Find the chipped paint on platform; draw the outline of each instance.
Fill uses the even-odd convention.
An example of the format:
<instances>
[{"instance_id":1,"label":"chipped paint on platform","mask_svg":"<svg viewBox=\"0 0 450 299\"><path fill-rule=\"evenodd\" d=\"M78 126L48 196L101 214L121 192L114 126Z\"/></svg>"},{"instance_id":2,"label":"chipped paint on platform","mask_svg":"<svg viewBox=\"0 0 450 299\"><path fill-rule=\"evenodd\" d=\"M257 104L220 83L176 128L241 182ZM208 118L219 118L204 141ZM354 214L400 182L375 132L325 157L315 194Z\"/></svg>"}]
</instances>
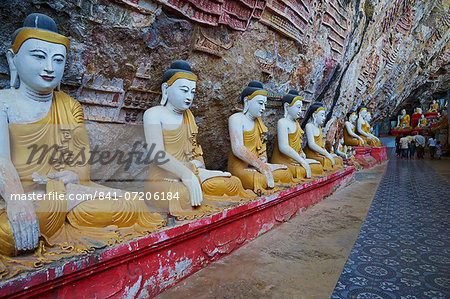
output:
<instances>
[{"instance_id":1,"label":"chipped paint on platform","mask_svg":"<svg viewBox=\"0 0 450 299\"><path fill-rule=\"evenodd\" d=\"M136 298L136 296L141 286L142 277L140 274L137 282L130 287L126 286L124 291L123 298L130 298L128 299Z\"/></svg>"}]
</instances>

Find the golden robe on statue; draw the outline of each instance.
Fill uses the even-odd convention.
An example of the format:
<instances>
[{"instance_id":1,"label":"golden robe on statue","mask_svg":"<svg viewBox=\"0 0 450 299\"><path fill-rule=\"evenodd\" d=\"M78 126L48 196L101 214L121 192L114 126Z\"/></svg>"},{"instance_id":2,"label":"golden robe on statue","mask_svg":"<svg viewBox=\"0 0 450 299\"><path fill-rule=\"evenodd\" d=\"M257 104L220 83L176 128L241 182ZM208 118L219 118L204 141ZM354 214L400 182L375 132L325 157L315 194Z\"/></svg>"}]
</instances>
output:
<instances>
[{"instance_id":1,"label":"golden robe on statue","mask_svg":"<svg viewBox=\"0 0 450 299\"><path fill-rule=\"evenodd\" d=\"M152 194L164 192L167 195L169 191L176 199L161 201L152 200L150 204L161 211L167 212L181 220L199 217L219 211L224 204L231 204L256 198L256 195L250 190L244 190L241 182L236 176L226 177L215 177L207 179L201 184L203 199L204 199L200 207L192 207L189 192L186 186L181 182L177 176L161 168L154 164L150 164L149 170L145 186L145 192L151 192ZM163 130L164 147L166 152L182 162L196 174L199 181L198 170L195 165L189 162L196 160L200 160L204 165L202 148L197 142L198 127L192 113L189 109L184 112L182 125L178 128L173 130Z\"/></svg>"},{"instance_id":2,"label":"golden robe on statue","mask_svg":"<svg viewBox=\"0 0 450 299\"><path fill-rule=\"evenodd\" d=\"M266 179L264 175L255 169L251 169L247 163L234 155L231 148L228 161L228 171L239 178L242 182L244 188L251 189L258 194L259 190L262 194L267 193L267 189L268 187ZM267 131L267 127L265 126L260 118L256 118L254 128L250 131L243 131L244 146L253 154L259 158L263 157L267 160L265 137L264 135ZM275 184L278 185L292 185L294 182L290 172L288 169L279 169L272 172Z\"/></svg>"},{"instance_id":3,"label":"golden robe on statue","mask_svg":"<svg viewBox=\"0 0 450 299\"><path fill-rule=\"evenodd\" d=\"M292 175L293 179L302 179L306 177L306 171L304 167L300 165L297 161L280 152L278 145L278 140L277 140L274 148L271 163L278 164L282 164L287 166ZM298 121L295 121L297 127L295 132L288 134L289 146L296 151L299 155L303 155L302 144L302 139L304 132L299 125ZM317 163L309 164L311 171L311 176L318 176L323 175L323 168L321 164Z\"/></svg>"},{"instance_id":4,"label":"golden robe on statue","mask_svg":"<svg viewBox=\"0 0 450 299\"><path fill-rule=\"evenodd\" d=\"M344 144L348 146L363 146L365 145L361 142L362 141L358 139L354 137L353 137L348 133L346 128L344 128ZM353 134L355 131L355 127L353 127Z\"/></svg>"},{"instance_id":5,"label":"golden robe on statue","mask_svg":"<svg viewBox=\"0 0 450 299\"><path fill-rule=\"evenodd\" d=\"M400 122L399 127L395 128L398 130L401 130L406 129L404 130L412 129L410 125L410 116L407 114L405 114L400 120Z\"/></svg>"},{"instance_id":6,"label":"golden robe on statue","mask_svg":"<svg viewBox=\"0 0 450 299\"><path fill-rule=\"evenodd\" d=\"M12 276L21 271L61 257L84 253L99 248L155 231L165 225L163 218L157 213L150 213L144 202L120 198L116 200L96 199L83 201L67 213L67 200L37 200L33 202L38 219L41 234L44 240L33 255L10 258L5 256L14 256L14 243L5 210L0 210L0 250L2 263L1 275ZM84 124L84 114L80 104L63 92L54 92L50 112L42 119L32 124L10 124L11 158L21 180L25 193L40 192L47 194L66 194L66 187L61 181L49 180L44 184L34 182L32 176L36 172L42 177L65 170L74 171L79 177L81 191L84 186L108 191L106 187L91 182L89 178L90 167L88 163L90 156L90 148ZM41 148L45 149L37 151L33 156L32 150ZM46 152L45 147L51 149Z\"/></svg>"},{"instance_id":7,"label":"golden robe on statue","mask_svg":"<svg viewBox=\"0 0 450 299\"><path fill-rule=\"evenodd\" d=\"M320 162L322 166L325 171L332 171L337 170L343 168L343 159L340 157L334 157L335 163L334 167L332 164L332 161L328 158L320 154L315 151L311 150L309 146L307 144L304 151L307 157L307 158L316 160ZM319 129L320 133L318 136L314 136L315 143L320 147L326 150L324 146L323 139L322 129L319 125Z\"/></svg>"},{"instance_id":8,"label":"golden robe on statue","mask_svg":"<svg viewBox=\"0 0 450 299\"><path fill-rule=\"evenodd\" d=\"M382 145L381 141L379 139L371 138L367 138L366 136L365 140L366 140L368 145L375 147L381 147ZM371 134L370 129L371 129L370 125L366 124L368 123L366 121L362 126L362 130L367 133L370 134Z\"/></svg>"}]
</instances>

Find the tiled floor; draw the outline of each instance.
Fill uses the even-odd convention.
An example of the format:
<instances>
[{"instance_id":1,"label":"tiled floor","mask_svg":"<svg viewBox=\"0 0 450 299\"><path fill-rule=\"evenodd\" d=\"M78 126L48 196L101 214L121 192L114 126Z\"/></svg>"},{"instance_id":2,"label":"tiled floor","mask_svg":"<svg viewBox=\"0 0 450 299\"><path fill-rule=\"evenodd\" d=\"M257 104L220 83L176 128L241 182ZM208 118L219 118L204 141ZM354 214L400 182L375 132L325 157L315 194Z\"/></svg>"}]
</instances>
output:
<instances>
[{"instance_id":1,"label":"tiled floor","mask_svg":"<svg viewBox=\"0 0 450 299\"><path fill-rule=\"evenodd\" d=\"M392 156L388 166L374 198L366 219L333 293L332 298L359 298L363 299L400 298L450 298L450 213L450 184L437 173L425 161L404 161Z\"/></svg>"}]
</instances>

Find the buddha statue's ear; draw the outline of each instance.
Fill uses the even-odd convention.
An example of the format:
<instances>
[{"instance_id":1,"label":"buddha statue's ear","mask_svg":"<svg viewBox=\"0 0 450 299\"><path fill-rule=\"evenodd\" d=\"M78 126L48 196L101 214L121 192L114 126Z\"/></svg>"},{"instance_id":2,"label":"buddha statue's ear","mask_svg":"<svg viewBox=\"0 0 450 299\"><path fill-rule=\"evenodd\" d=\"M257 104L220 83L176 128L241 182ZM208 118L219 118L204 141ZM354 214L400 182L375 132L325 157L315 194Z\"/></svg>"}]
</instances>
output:
<instances>
[{"instance_id":1,"label":"buddha statue's ear","mask_svg":"<svg viewBox=\"0 0 450 299\"><path fill-rule=\"evenodd\" d=\"M164 82L161 87L162 93L162 95L160 105L165 106L167 102L168 98L168 87L169 87L167 83L165 82Z\"/></svg>"},{"instance_id":2,"label":"buddha statue's ear","mask_svg":"<svg viewBox=\"0 0 450 299\"><path fill-rule=\"evenodd\" d=\"M9 49L6 54L7 59L10 71L10 87L14 89L18 82L18 76L17 69L14 62L14 57L15 55L11 49Z\"/></svg>"},{"instance_id":3,"label":"buddha statue's ear","mask_svg":"<svg viewBox=\"0 0 450 299\"><path fill-rule=\"evenodd\" d=\"M288 109L289 103L285 102L283 106L284 106L284 118L287 118L288 114Z\"/></svg>"},{"instance_id":4,"label":"buddha statue's ear","mask_svg":"<svg viewBox=\"0 0 450 299\"><path fill-rule=\"evenodd\" d=\"M243 102L244 103L243 112L244 114L248 111L249 107L249 102L248 104L249 100L248 97L244 97Z\"/></svg>"}]
</instances>

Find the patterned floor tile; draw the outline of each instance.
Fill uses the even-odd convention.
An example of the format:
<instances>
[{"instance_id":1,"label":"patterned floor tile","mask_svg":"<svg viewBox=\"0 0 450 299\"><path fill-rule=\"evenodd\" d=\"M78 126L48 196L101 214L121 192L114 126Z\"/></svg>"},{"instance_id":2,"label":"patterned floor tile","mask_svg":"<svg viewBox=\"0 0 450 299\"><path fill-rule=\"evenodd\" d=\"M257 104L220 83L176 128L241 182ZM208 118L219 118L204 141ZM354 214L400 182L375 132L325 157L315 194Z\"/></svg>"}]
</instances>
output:
<instances>
[{"instance_id":1,"label":"patterned floor tile","mask_svg":"<svg viewBox=\"0 0 450 299\"><path fill-rule=\"evenodd\" d=\"M404 161L393 157L389 162L388 168L381 181L370 208L366 219L333 293L332 298L399 298L403 299L424 298L450 298L450 222L448 217L450 210L450 185L445 180L423 161Z\"/></svg>"}]
</instances>

